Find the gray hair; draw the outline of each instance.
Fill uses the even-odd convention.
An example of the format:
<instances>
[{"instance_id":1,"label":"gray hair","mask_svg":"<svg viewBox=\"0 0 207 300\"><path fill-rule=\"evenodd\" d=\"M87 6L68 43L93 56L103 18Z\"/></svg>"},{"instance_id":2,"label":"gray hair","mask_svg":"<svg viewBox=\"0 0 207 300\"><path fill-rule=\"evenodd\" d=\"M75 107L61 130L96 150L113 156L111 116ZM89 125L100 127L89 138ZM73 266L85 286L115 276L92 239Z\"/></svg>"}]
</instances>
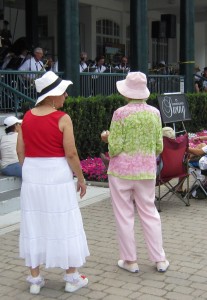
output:
<instances>
[{"instance_id":1,"label":"gray hair","mask_svg":"<svg viewBox=\"0 0 207 300\"><path fill-rule=\"evenodd\" d=\"M36 47L33 52L35 53L41 51L43 52L43 48L39 47Z\"/></svg>"}]
</instances>

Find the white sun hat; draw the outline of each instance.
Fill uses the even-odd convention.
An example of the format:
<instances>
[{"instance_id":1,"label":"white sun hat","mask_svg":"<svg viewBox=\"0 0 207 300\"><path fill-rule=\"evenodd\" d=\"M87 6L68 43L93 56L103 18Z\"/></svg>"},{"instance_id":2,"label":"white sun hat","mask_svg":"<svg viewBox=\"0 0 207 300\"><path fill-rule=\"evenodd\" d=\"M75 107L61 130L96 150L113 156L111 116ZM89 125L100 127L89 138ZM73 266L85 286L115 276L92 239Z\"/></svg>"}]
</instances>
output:
<instances>
[{"instance_id":1,"label":"white sun hat","mask_svg":"<svg viewBox=\"0 0 207 300\"><path fill-rule=\"evenodd\" d=\"M170 127L164 127L162 128L163 134L163 138L164 136L169 138L174 139L176 138L176 135L174 129Z\"/></svg>"},{"instance_id":2,"label":"white sun hat","mask_svg":"<svg viewBox=\"0 0 207 300\"><path fill-rule=\"evenodd\" d=\"M59 77L53 72L52 71L48 71L41 77L35 80L35 83L37 94L38 97L35 105L36 105L45 99L46 97L51 96L59 96L63 94L66 90L69 85L73 84L72 81L67 80L63 80Z\"/></svg>"},{"instance_id":3,"label":"white sun hat","mask_svg":"<svg viewBox=\"0 0 207 300\"><path fill-rule=\"evenodd\" d=\"M23 123L21 122L23 121L19 119L14 116L10 116L4 119L4 124L5 128L7 128L14 125L18 123L19 124Z\"/></svg>"},{"instance_id":4,"label":"white sun hat","mask_svg":"<svg viewBox=\"0 0 207 300\"><path fill-rule=\"evenodd\" d=\"M133 99L146 99L149 97L150 93L149 89L147 87L147 79L145 74L141 72L130 72L126 77L126 79L119 81L116 82L117 90L118 88L119 93L128 98Z\"/></svg>"}]
</instances>

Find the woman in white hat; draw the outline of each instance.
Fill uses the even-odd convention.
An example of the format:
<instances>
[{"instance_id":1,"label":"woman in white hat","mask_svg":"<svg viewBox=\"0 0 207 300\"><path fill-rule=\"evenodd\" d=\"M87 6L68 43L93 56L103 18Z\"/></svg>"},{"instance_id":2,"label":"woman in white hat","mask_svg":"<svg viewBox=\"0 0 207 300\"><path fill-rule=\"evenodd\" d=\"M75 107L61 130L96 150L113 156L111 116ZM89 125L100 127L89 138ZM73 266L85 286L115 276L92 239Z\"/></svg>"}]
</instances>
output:
<instances>
[{"instance_id":1,"label":"woman in white hat","mask_svg":"<svg viewBox=\"0 0 207 300\"><path fill-rule=\"evenodd\" d=\"M137 261L136 246L134 231L134 200L141 222L149 254L150 259L156 263L156 267L159 272L165 272L169 266L169 262L166 259L163 247L160 216L154 204L155 198L156 158L162 152L163 144L161 120L159 110L145 103L150 94L147 85L147 80L145 74L138 72L130 72L125 79L117 82L117 90L128 100L128 104L118 109L114 112L109 132L104 133L101 140L108 141L110 160L108 170L108 176L113 208L117 227L117 233L119 246L120 260L117 261L119 267L133 273L140 272Z\"/></svg>"},{"instance_id":2,"label":"woman in white hat","mask_svg":"<svg viewBox=\"0 0 207 300\"><path fill-rule=\"evenodd\" d=\"M30 268L31 274L28 278L30 285L30 293L37 294L40 292L40 288L44 286L44 280L40 274L39 265L44 264L46 268L55 267L59 267L66 270L64 278L66 282L65 289L66 292L73 292L88 284L88 279L84 276L80 275L77 269L83 265L89 253L87 242L82 222L82 218L78 204L73 176L73 172L77 177L77 189L80 193L81 198L86 194L86 186L75 144L72 122L69 116L65 113L56 109L62 108L66 97L68 96L66 90L72 82L60 79L55 73L49 71L40 78L35 80L35 83L38 96L35 107L25 114L22 125L22 129L18 137L17 151L22 168L21 208L20 249L20 257L24 258L26 266Z\"/></svg>"},{"instance_id":3,"label":"woman in white hat","mask_svg":"<svg viewBox=\"0 0 207 300\"><path fill-rule=\"evenodd\" d=\"M3 175L10 176L22 177L22 167L19 162L16 150L18 133L20 129L20 125L22 121L23 120L20 120L14 116L10 116L4 119L5 132L6 134L1 137L0 140L0 158L1 172Z\"/></svg>"}]
</instances>

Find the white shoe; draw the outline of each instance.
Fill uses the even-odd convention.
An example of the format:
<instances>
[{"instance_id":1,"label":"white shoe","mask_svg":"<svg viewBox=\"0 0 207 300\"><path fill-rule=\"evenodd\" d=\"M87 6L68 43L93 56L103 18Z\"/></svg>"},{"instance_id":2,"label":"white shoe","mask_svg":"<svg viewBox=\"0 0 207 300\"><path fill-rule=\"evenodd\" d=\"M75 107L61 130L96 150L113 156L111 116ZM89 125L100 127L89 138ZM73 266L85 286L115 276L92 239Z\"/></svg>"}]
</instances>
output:
<instances>
[{"instance_id":1,"label":"white shoe","mask_svg":"<svg viewBox=\"0 0 207 300\"><path fill-rule=\"evenodd\" d=\"M27 279L27 280L30 284L30 293L33 294L38 294L40 293L40 289L45 285L45 281L44 280L41 276L35 277L29 276Z\"/></svg>"},{"instance_id":2,"label":"white shoe","mask_svg":"<svg viewBox=\"0 0 207 300\"><path fill-rule=\"evenodd\" d=\"M118 262L118 266L121 268L126 270L132 273L138 273L139 271L139 267L137 263L134 263L130 264L126 262L123 260L119 260Z\"/></svg>"},{"instance_id":3,"label":"white shoe","mask_svg":"<svg viewBox=\"0 0 207 300\"><path fill-rule=\"evenodd\" d=\"M67 292L71 292L71 293L76 291L81 288L87 285L88 283L88 278L87 278L83 275L79 275L79 277L78 278L73 280L73 282L71 282L67 281L65 287L65 291Z\"/></svg>"},{"instance_id":4,"label":"white shoe","mask_svg":"<svg viewBox=\"0 0 207 300\"><path fill-rule=\"evenodd\" d=\"M160 272L166 272L169 266L169 261L165 260L165 261L158 262L156 263L157 271Z\"/></svg>"}]
</instances>

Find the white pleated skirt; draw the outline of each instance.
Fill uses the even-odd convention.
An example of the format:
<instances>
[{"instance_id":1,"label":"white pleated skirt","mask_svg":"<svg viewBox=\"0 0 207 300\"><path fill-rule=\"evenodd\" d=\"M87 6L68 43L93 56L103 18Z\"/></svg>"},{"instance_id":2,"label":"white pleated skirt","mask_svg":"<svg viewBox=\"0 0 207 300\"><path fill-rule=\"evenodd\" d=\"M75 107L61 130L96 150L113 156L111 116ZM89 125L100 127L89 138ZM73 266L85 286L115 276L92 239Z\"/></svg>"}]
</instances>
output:
<instances>
[{"instance_id":1,"label":"white pleated skirt","mask_svg":"<svg viewBox=\"0 0 207 300\"><path fill-rule=\"evenodd\" d=\"M25 259L25 265L34 268L42 264L47 268L54 267L59 267L66 270L70 267L81 267L85 262L87 256L89 256L89 252L86 237L83 226L80 210L78 204L75 186L72 172L65 158L25 158L22 171L21 204L21 219L19 244L20 252L20 257Z\"/></svg>"}]
</instances>

